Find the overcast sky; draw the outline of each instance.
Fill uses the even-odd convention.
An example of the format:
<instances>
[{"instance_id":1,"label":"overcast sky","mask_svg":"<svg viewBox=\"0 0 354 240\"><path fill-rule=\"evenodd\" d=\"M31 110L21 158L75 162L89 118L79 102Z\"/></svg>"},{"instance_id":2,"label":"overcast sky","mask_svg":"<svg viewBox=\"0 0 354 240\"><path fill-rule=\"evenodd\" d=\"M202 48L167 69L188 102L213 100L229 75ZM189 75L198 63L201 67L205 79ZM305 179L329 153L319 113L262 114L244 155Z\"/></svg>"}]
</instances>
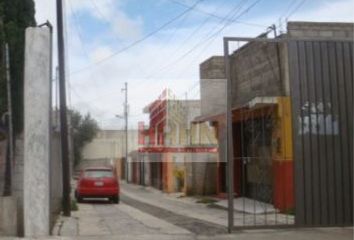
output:
<instances>
[{"instance_id":1,"label":"overcast sky","mask_svg":"<svg viewBox=\"0 0 354 240\"><path fill-rule=\"evenodd\" d=\"M180 98L199 99L199 64L210 56L222 54L222 36L248 36L253 37L265 31L269 25L275 24L284 31L286 19L293 21L337 21L354 22L354 0L213 0L64 0L66 17L66 42L68 81L68 98L69 106L83 113L90 112L103 129L119 129L123 127L123 121L114 116L123 113L124 94L121 90L124 86L124 82L128 82L128 92L130 108L130 127L137 128L137 122L143 120L147 121L147 117L142 112L142 108L158 97L164 88L168 87ZM55 24L55 0L35 0L37 24L48 20Z\"/></svg>"}]
</instances>

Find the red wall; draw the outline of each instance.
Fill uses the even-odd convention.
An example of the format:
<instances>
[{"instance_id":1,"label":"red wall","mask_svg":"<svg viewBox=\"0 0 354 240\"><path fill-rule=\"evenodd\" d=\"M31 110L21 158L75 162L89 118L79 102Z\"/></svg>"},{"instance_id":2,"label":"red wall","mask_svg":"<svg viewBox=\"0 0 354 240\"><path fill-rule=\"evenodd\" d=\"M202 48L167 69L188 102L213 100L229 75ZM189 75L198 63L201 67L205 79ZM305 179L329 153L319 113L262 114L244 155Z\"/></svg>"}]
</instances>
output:
<instances>
[{"instance_id":1,"label":"red wall","mask_svg":"<svg viewBox=\"0 0 354 240\"><path fill-rule=\"evenodd\" d=\"M294 208L294 191L293 170L294 172L293 165L293 161L273 161L274 185L273 198L275 207L283 211L289 210Z\"/></svg>"}]
</instances>

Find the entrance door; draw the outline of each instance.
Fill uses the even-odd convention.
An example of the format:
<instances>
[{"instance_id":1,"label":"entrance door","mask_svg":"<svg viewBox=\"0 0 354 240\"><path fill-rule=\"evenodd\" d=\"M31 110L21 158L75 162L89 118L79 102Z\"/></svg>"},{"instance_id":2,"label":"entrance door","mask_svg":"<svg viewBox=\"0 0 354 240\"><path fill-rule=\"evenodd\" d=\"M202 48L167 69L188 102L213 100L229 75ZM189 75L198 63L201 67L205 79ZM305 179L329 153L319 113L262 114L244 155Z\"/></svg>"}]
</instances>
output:
<instances>
[{"instance_id":1,"label":"entrance door","mask_svg":"<svg viewBox=\"0 0 354 240\"><path fill-rule=\"evenodd\" d=\"M242 131L243 139L242 143L243 145L241 151L243 152L241 173L242 177L242 182L241 187L243 196L263 202L272 203L273 199L272 168L271 145L272 129L271 117L263 117L256 119L252 119L245 122Z\"/></svg>"}]
</instances>

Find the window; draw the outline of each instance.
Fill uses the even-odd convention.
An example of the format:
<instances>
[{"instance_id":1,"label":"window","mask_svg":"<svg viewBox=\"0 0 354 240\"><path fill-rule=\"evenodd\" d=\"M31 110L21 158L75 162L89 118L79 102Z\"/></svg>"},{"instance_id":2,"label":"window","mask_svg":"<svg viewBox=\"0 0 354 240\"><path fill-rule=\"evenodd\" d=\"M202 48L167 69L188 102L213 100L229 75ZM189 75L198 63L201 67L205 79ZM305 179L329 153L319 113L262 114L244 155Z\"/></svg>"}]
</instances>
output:
<instances>
[{"instance_id":1,"label":"window","mask_svg":"<svg viewBox=\"0 0 354 240\"><path fill-rule=\"evenodd\" d=\"M110 170L96 170L92 169L94 170L86 170L84 174L85 177L94 178L98 178L113 177L113 172Z\"/></svg>"}]
</instances>

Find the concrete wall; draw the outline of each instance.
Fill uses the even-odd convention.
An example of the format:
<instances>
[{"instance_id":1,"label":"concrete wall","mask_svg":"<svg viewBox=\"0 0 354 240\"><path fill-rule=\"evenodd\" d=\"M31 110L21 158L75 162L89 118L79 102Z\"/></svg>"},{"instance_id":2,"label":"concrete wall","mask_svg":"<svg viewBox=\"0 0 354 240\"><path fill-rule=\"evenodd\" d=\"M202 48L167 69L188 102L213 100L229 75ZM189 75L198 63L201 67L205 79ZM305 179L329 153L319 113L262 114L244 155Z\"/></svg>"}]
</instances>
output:
<instances>
[{"instance_id":1,"label":"concrete wall","mask_svg":"<svg viewBox=\"0 0 354 240\"><path fill-rule=\"evenodd\" d=\"M89 167L98 167L103 166L110 167L114 166L115 163L117 159L109 158L98 158L96 159L82 159L82 160L79 165L78 165L76 170L82 170Z\"/></svg>"},{"instance_id":2,"label":"concrete wall","mask_svg":"<svg viewBox=\"0 0 354 240\"><path fill-rule=\"evenodd\" d=\"M200 79L226 79L225 74L224 61L224 57L222 56L213 56L211 57L200 64Z\"/></svg>"},{"instance_id":3,"label":"concrete wall","mask_svg":"<svg viewBox=\"0 0 354 240\"><path fill-rule=\"evenodd\" d=\"M182 191L189 195L208 195L216 193L216 181L215 181L217 173L217 153L163 153L163 190L170 193L179 191L178 180L176 174L176 170L184 171L184 185Z\"/></svg>"},{"instance_id":4,"label":"concrete wall","mask_svg":"<svg viewBox=\"0 0 354 240\"><path fill-rule=\"evenodd\" d=\"M2 140L1 142L0 140L0 194L2 194L4 189L4 184L5 170L6 156L7 142L6 140Z\"/></svg>"},{"instance_id":5,"label":"concrete wall","mask_svg":"<svg viewBox=\"0 0 354 240\"><path fill-rule=\"evenodd\" d=\"M217 160L218 158L217 153L195 153L191 154L192 159L191 168L189 171L191 171L191 180L189 180L191 183L191 188L189 188L192 194L199 195L208 195L216 193L217 185Z\"/></svg>"},{"instance_id":6,"label":"concrete wall","mask_svg":"<svg viewBox=\"0 0 354 240\"><path fill-rule=\"evenodd\" d=\"M5 167L6 155L7 141L3 139L0 143L0 236L4 235L5 236L17 236L17 200L14 196L9 196L3 197L2 195L4 188Z\"/></svg>"},{"instance_id":7,"label":"concrete wall","mask_svg":"<svg viewBox=\"0 0 354 240\"><path fill-rule=\"evenodd\" d=\"M328 38L328 39L332 38L353 40L354 24L352 23L338 23L308 22L289 22L287 26L288 36L292 38Z\"/></svg>"},{"instance_id":8,"label":"concrete wall","mask_svg":"<svg viewBox=\"0 0 354 240\"><path fill-rule=\"evenodd\" d=\"M62 184L62 167L61 150L60 133L55 131L52 132L51 148L50 171L50 213L51 227L53 226L56 216L60 213L62 205L62 195L63 191Z\"/></svg>"},{"instance_id":9,"label":"concrete wall","mask_svg":"<svg viewBox=\"0 0 354 240\"><path fill-rule=\"evenodd\" d=\"M211 115L219 113L225 111L226 107L226 83L224 67L224 60L223 56L214 56L200 64L200 83L201 105L201 115Z\"/></svg>"},{"instance_id":10,"label":"concrete wall","mask_svg":"<svg viewBox=\"0 0 354 240\"><path fill-rule=\"evenodd\" d=\"M84 148L82 153L83 155L83 159L89 160L92 159L113 159L120 158L125 156L125 131L121 130L101 130L93 140L88 144ZM138 148L138 130L128 130L128 152L136 151Z\"/></svg>"},{"instance_id":11,"label":"concrete wall","mask_svg":"<svg viewBox=\"0 0 354 240\"><path fill-rule=\"evenodd\" d=\"M214 130L206 123L195 124L191 123L196 117L200 115L201 111L200 102L199 100L175 100L173 101L169 101L168 108L168 118L167 122L168 126L165 136L165 146L180 146L178 147L201 145L215 145L217 142L214 134Z\"/></svg>"},{"instance_id":12,"label":"concrete wall","mask_svg":"<svg viewBox=\"0 0 354 240\"><path fill-rule=\"evenodd\" d=\"M16 236L17 234L17 211L16 198L12 196L8 196L4 197L0 197L0 237L1 235L8 236Z\"/></svg>"},{"instance_id":13,"label":"concrete wall","mask_svg":"<svg viewBox=\"0 0 354 240\"><path fill-rule=\"evenodd\" d=\"M119 169L123 168L122 167L122 159L125 158L125 130L102 130L97 133L95 138L88 144L84 147L83 152L83 158L82 162L77 169L82 169L86 167L95 166L115 166ZM137 151L138 147L138 130L128 130L128 162L131 161L130 153ZM132 168L131 164L127 164L128 172L128 178L131 182L132 174ZM117 163L121 165L117 166ZM119 174L122 171L118 171Z\"/></svg>"},{"instance_id":14,"label":"concrete wall","mask_svg":"<svg viewBox=\"0 0 354 240\"><path fill-rule=\"evenodd\" d=\"M50 158L51 124L51 67L51 33L49 28L42 28L30 27L26 29L26 34L24 81L24 175L24 227L26 237L46 236L49 235L50 229Z\"/></svg>"},{"instance_id":15,"label":"concrete wall","mask_svg":"<svg viewBox=\"0 0 354 240\"><path fill-rule=\"evenodd\" d=\"M282 62L282 56L280 52L281 48L277 49L278 45L277 43L272 43L252 42L245 45L233 53L230 58L230 66L232 85L232 93L233 97L232 102L232 107L238 107L246 103L256 97L271 96L280 96L285 95L283 79L279 72L279 62ZM279 59L276 51L279 50Z\"/></svg>"},{"instance_id":16,"label":"concrete wall","mask_svg":"<svg viewBox=\"0 0 354 240\"><path fill-rule=\"evenodd\" d=\"M15 156L15 165L13 171L13 195L15 198L17 202L17 232L19 236L23 236L24 234L24 217L23 213L24 201L24 195L23 191L24 187L24 146L23 137L22 135L17 137L16 141Z\"/></svg>"}]
</instances>

